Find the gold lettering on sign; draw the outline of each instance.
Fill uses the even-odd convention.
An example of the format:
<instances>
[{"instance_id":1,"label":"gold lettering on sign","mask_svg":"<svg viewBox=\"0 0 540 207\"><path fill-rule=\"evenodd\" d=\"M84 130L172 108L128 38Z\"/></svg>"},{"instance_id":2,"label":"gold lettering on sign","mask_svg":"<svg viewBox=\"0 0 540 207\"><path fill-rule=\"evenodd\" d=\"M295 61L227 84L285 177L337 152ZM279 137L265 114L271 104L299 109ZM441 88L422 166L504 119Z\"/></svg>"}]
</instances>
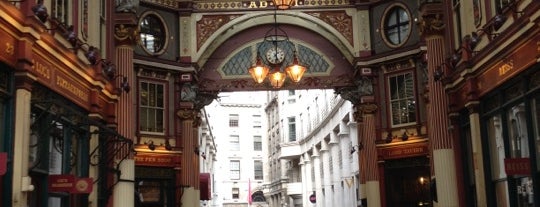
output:
<instances>
[{"instance_id":1,"label":"gold lettering on sign","mask_svg":"<svg viewBox=\"0 0 540 207\"><path fill-rule=\"evenodd\" d=\"M154 163L168 163L172 162L172 158L170 157L135 157L135 161L141 162Z\"/></svg>"},{"instance_id":2,"label":"gold lettering on sign","mask_svg":"<svg viewBox=\"0 0 540 207\"><path fill-rule=\"evenodd\" d=\"M425 149L422 147L414 147L412 148L404 148L392 149L387 152L387 155L392 157L401 156L405 156L409 155L420 154L425 152Z\"/></svg>"},{"instance_id":3,"label":"gold lettering on sign","mask_svg":"<svg viewBox=\"0 0 540 207\"><path fill-rule=\"evenodd\" d=\"M13 55L14 53L14 45L12 45L12 44L8 42L7 44L6 42L6 47L5 52L9 55Z\"/></svg>"},{"instance_id":4,"label":"gold lettering on sign","mask_svg":"<svg viewBox=\"0 0 540 207\"><path fill-rule=\"evenodd\" d=\"M84 91L77 87L73 84L70 82L59 76L57 76L57 80L56 82L57 86L58 86L65 89L69 91L73 94L77 96L79 98L83 100L88 100L88 94L84 93Z\"/></svg>"},{"instance_id":5,"label":"gold lettering on sign","mask_svg":"<svg viewBox=\"0 0 540 207\"><path fill-rule=\"evenodd\" d=\"M269 4L265 1L261 1L257 2L255 1L251 1L248 7L249 8L266 8L268 5Z\"/></svg>"},{"instance_id":6,"label":"gold lettering on sign","mask_svg":"<svg viewBox=\"0 0 540 207\"><path fill-rule=\"evenodd\" d=\"M504 75L510 71L513 70L514 66L513 64L513 60L509 60L508 62L499 67L499 76L503 76Z\"/></svg>"},{"instance_id":7,"label":"gold lettering on sign","mask_svg":"<svg viewBox=\"0 0 540 207\"><path fill-rule=\"evenodd\" d=\"M51 78L51 70L48 66L34 60L32 60L33 66L32 64L32 69L44 78L48 80L52 79Z\"/></svg>"}]
</instances>

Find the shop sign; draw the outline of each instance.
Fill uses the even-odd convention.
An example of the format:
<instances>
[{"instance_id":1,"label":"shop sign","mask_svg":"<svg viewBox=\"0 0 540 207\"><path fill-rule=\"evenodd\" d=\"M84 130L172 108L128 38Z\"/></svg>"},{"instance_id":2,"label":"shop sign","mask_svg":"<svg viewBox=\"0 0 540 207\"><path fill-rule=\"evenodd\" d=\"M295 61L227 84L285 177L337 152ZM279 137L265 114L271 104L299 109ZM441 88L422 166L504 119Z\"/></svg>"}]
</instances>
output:
<instances>
[{"instance_id":1,"label":"shop sign","mask_svg":"<svg viewBox=\"0 0 540 207\"><path fill-rule=\"evenodd\" d=\"M382 155L385 159L400 158L424 155L428 153L428 149L426 145L414 145L416 146L403 147L385 148L381 149L381 153Z\"/></svg>"},{"instance_id":2,"label":"shop sign","mask_svg":"<svg viewBox=\"0 0 540 207\"><path fill-rule=\"evenodd\" d=\"M167 155L139 155L139 154L135 156L135 159L136 165L153 166L173 166L176 161L175 157Z\"/></svg>"},{"instance_id":3,"label":"shop sign","mask_svg":"<svg viewBox=\"0 0 540 207\"><path fill-rule=\"evenodd\" d=\"M530 159L528 158L505 158L504 161L505 171L507 175L530 175L531 171L530 163Z\"/></svg>"},{"instance_id":4,"label":"shop sign","mask_svg":"<svg viewBox=\"0 0 540 207\"><path fill-rule=\"evenodd\" d=\"M75 185L73 190L72 193L77 194L88 194L92 192L93 188L93 179L91 178L76 178Z\"/></svg>"},{"instance_id":5,"label":"shop sign","mask_svg":"<svg viewBox=\"0 0 540 207\"><path fill-rule=\"evenodd\" d=\"M0 176L5 175L7 170L7 153L5 152L0 152Z\"/></svg>"},{"instance_id":6,"label":"shop sign","mask_svg":"<svg viewBox=\"0 0 540 207\"><path fill-rule=\"evenodd\" d=\"M92 192L93 188L93 178L78 178L73 175L69 174L62 174L60 175L49 175L49 184L48 188L49 192L65 192L75 194L88 194Z\"/></svg>"},{"instance_id":7,"label":"shop sign","mask_svg":"<svg viewBox=\"0 0 540 207\"><path fill-rule=\"evenodd\" d=\"M75 176L73 175L67 174L62 174L60 175L49 175L49 180L48 178L49 184L49 192L71 192L74 186Z\"/></svg>"}]
</instances>

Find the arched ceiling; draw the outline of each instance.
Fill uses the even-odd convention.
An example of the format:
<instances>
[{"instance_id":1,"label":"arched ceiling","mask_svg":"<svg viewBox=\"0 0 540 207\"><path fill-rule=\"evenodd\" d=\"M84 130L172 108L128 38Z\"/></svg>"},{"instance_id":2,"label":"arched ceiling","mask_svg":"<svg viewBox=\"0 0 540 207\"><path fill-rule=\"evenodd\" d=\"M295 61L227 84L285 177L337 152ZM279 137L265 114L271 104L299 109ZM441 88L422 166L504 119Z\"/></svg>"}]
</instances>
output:
<instances>
[{"instance_id":1,"label":"arched ceiling","mask_svg":"<svg viewBox=\"0 0 540 207\"><path fill-rule=\"evenodd\" d=\"M268 47L259 45L263 42L265 34L274 27L274 22L264 22L257 24L255 20L251 20L252 25L233 34L227 34L228 30L224 30L222 35L217 35L209 45L207 50L197 74L200 90L221 92L234 91L273 90L269 83L257 84L248 73L248 68L255 63L257 50L262 55ZM285 32L295 47L286 47L285 51L286 57L283 65L288 65L292 60L293 48L296 48L300 63L309 67L300 83L286 82L282 89L286 90L291 89L332 88L352 85L355 72L350 51L344 50L346 43L335 42L336 37L331 35L319 24L301 25L292 23L288 24L286 19L278 22L279 28Z\"/></svg>"}]
</instances>

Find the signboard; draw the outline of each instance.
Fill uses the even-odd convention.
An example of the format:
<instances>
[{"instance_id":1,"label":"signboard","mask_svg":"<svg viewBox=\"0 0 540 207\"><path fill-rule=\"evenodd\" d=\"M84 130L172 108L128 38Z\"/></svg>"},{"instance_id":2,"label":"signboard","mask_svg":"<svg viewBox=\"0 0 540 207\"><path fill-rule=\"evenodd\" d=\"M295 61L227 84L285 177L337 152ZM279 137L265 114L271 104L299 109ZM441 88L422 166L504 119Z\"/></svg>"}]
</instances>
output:
<instances>
[{"instance_id":1,"label":"signboard","mask_svg":"<svg viewBox=\"0 0 540 207\"><path fill-rule=\"evenodd\" d=\"M312 203L316 203L316 196L317 195L313 194L309 196L309 201Z\"/></svg>"},{"instance_id":2,"label":"signboard","mask_svg":"<svg viewBox=\"0 0 540 207\"><path fill-rule=\"evenodd\" d=\"M531 173L530 161L529 158L505 158L504 161L505 171L507 175L530 175Z\"/></svg>"},{"instance_id":3,"label":"signboard","mask_svg":"<svg viewBox=\"0 0 540 207\"><path fill-rule=\"evenodd\" d=\"M93 179L91 178L76 178L75 184L73 189L71 193L78 194L88 194L92 192L93 188Z\"/></svg>"},{"instance_id":4,"label":"signboard","mask_svg":"<svg viewBox=\"0 0 540 207\"><path fill-rule=\"evenodd\" d=\"M74 186L75 176L73 175L67 174L64 174L60 175L49 175L49 192L71 192Z\"/></svg>"},{"instance_id":5,"label":"signboard","mask_svg":"<svg viewBox=\"0 0 540 207\"><path fill-rule=\"evenodd\" d=\"M92 192L93 186L93 178L78 178L73 175L69 174L62 174L60 175L49 175L49 183L48 188L49 192L64 192L76 194L87 194Z\"/></svg>"},{"instance_id":6,"label":"signboard","mask_svg":"<svg viewBox=\"0 0 540 207\"><path fill-rule=\"evenodd\" d=\"M7 170L7 153L5 152L0 152L0 176L5 175Z\"/></svg>"},{"instance_id":7,"label":"signboard","mask_svg":"<svg viewBox=\"0 0 540 207\"><path fill-rule=\"evenodd\" d=\"M134 157L136 165L153 166L160 166L162 167L175 166L176 163L179 163L179 157L177 157L169 155L156 155L142 154L138 154Z\"/></svg>"},{"instance_id":8,"label":"signboard","mask_svg":"<svg viewBox=\"0 0 540 207\"><path fill-rule=\"evenodd\" d=\"M427 146L428 145L425 144L421 145L417 145L402 147L381 148L379 152L381 156L385 159L392 159L409 157L426 155L429 151Z\"/></svg>"}]
</instances>

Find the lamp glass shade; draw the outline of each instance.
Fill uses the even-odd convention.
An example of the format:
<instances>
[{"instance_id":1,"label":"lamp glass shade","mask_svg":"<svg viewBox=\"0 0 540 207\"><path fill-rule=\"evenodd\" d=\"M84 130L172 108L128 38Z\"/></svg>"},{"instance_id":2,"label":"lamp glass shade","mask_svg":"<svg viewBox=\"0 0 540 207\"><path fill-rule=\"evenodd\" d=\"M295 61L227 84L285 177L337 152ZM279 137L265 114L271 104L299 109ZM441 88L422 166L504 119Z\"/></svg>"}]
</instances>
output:
<instances>
[{"instance_id":1,"label":"lamp glass shade","mask_svg":"<svg viewBox=\"0 0 540 207\"><path fill-rule=\"evenodd\" d=\"M300 81L307 68L306 67L299 64L298 57L294 53L293 61L292 65L288 66L285 70L292 81L296 83Z\"/></svg>"},{"instance_id":2,"label":"lamp glass shade","mask_svg":"<svg viewBox=\"0 0 540 207\"><path fill-rule=\"evenodd\" d=\"M258 57L256 65L248 69L248 71L254 80L254 81L258 83L262 83L266 77L269 71L269 68L265 66L261 63L260 59Z\"/></svg>"},{"instance_id":3,"label":"lamp glass shade","mask_svg":"<svg viewBox=\"0 0 540 207\"><path fill-rule=\"evenodd\" d=\"M277 9L284 10L288 9L293 5L294 1L295 0L273 0L273 2Z\"/></svg>"},{"instance_id":4,"label":"lamp glass shade","mask_svg":"<svg viewBox=\"0 0 540 207\"><path fill-rule=\"evenodd\" d=\"M286 78L285 74L283 72L277 71L272 73L271 73L269 78L270 84L271 84L273 88L281 88L283 85Z\"/></svg>"},{"instance_id":5,"label":"lamp glass shade","mask_svg":"<svg viewBox=\"0 0 540 207\"><path fill-rule=\"evenodd\" d=\"M294 82L299 82L303 76L306 70L306 67L302 66L297 63L287 67L286 70L287 73L289 77Z\"/></svg>"}]
</instances>

